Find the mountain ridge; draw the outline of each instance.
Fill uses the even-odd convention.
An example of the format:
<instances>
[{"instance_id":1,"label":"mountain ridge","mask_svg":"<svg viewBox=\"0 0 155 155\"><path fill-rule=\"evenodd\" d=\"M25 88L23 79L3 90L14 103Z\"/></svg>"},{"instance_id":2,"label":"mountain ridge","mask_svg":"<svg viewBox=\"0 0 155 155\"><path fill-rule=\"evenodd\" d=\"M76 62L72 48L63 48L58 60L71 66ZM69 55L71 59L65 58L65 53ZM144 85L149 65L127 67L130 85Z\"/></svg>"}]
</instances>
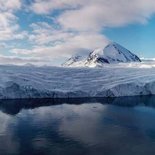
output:
<instances>
[{"instance_id":1,"label":"mountain ridge","mask_svg":"<svg viewBox=\"0 0 155 155\"><path fill-rule=\"evenodd\" d=\"M85 58L79 55L77 57L77 55L70 58L63 64L62 65L62 66L67 67L90 67L103 66L105 64L125 63L132 62L141 62L140 58L136 55L134 54L130 51L117 43L113 42L112 42L109 44L104 48L100 48L93 50L95 51L90 52L88 56Z\"/></svg>"}]
</instances>

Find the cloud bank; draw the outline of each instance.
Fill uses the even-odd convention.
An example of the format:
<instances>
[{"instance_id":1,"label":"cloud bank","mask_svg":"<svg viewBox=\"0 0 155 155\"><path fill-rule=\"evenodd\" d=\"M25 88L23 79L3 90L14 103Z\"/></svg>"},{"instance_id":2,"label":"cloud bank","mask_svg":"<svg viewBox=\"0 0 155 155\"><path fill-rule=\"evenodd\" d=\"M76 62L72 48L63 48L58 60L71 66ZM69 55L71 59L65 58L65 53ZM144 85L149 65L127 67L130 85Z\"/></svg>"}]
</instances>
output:
<instances>
[{"instance_id":1,"label":"cloud bank","mask_svg":"<svg viewBox=\"0 0 155 155\"><path fill-rule=\"evenodd\" d=\"M50 57L51 61L59 57L63 59L69 57L73 54L77 53L85 53L99 47L104 47L110 40L104 35L104 31L106 28L121 27L125 26L129 24L146 24L150 18L154 15L155 11L155 1L153 0L111 0L77 0L79 1L71 0L36 0L32 1L24 0L0 0L0 43L8 45L7 41L12 41L20 43L20 46L15 46L16 44L11 48L7 47L2 47L1 50L8 49L9 54L18 58L22 57L31 58L35 58L39 59L42 58L46 59ZM40 19L36 21L34 20L29 20L32 22L25 22L24 25L19 22L22 18L21 13L25 13L29 18L36 17ZM28 47L22 45L27 43Z\"/></svg>"}]
</instances>

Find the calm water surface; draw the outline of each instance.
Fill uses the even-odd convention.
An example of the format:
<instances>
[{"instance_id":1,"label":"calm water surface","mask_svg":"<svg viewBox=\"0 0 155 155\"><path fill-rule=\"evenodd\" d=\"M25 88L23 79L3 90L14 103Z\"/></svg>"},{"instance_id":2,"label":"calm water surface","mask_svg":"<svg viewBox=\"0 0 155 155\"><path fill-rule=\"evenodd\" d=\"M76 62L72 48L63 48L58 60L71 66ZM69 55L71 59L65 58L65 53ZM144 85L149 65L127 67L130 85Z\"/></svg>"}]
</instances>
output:
<instances>
[{"instance_id":1,"label":"calm water surface","mask_svg":"<svg viewBox=\"0 0 155 155\"><path fill-rule=\"evenodd\" d=\"M155 155L155 97L151 97L132 97L109 99L90 99L54 100L42 99L32 100L0 100L0 155L88 155Z\"/></svg>"}]
</instances>

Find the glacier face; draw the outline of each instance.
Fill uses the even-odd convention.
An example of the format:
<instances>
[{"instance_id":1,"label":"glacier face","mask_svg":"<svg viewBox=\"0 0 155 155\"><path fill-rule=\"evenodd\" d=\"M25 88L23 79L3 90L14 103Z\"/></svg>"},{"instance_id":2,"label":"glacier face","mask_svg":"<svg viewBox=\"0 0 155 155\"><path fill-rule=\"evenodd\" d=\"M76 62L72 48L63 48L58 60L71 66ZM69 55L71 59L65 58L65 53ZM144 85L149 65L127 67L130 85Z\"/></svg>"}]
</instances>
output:
<instances>
[{"instance_id":1,"label":"glacier face","mask_svg":"<svg viewBox=\"0 0 155 155\"><path fill-rule=\"evenodd\" d=\"M141 62L143 63L138 63L112 64L107 64L101 68L76 68L54 67L48 67L20 66L0 66L0 76L1 74L0 83L0 99L6 99L29 98L65 98L88 97L114 97L125 96L146 95L150 95L155 94L155 62Z\"/></svg>"},{"instance_id":2,"label":"glacier face","mask_svg":"<svg viewBox=\"0 0 155 155\"><path fill-rule=\"evenodd\" d=\"M134 54L132 53L128 50L120 45L116 43L111 43L108 45L103 49L96 49L88 55L88 57L81 58L83 57L81 56L74 56L67 60L63 65L63 66L68 67L81 67L85 66L86 67L90 67L103 66L105 64L121 63L134 62L141 62L140 58Z\"/></svg>"}]
</instances>

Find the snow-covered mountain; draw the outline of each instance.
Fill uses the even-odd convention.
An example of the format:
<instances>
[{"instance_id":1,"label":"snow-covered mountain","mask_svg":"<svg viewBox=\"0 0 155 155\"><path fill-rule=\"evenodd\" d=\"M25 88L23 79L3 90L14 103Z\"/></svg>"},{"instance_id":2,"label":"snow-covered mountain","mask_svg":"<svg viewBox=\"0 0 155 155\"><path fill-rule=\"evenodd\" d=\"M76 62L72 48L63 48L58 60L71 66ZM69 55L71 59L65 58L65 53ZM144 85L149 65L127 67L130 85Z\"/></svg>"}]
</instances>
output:
<instances>
[{"instance_id":1,"label":"snow-covered mountain","mask_svg":"<svg viewBox=\"0 0 155 155\"><path fill-rule=\"evenodd\" d=\"M80 56L74 56L67 60L63 65L63 66L68 67L90 67L103 66L105 64L121 63L134 62L141 62L140 58L125 48L120 45L116 43L110 43L103 49L96 49L92 52L86 57Z\"/></svg>"}]
</instances>

